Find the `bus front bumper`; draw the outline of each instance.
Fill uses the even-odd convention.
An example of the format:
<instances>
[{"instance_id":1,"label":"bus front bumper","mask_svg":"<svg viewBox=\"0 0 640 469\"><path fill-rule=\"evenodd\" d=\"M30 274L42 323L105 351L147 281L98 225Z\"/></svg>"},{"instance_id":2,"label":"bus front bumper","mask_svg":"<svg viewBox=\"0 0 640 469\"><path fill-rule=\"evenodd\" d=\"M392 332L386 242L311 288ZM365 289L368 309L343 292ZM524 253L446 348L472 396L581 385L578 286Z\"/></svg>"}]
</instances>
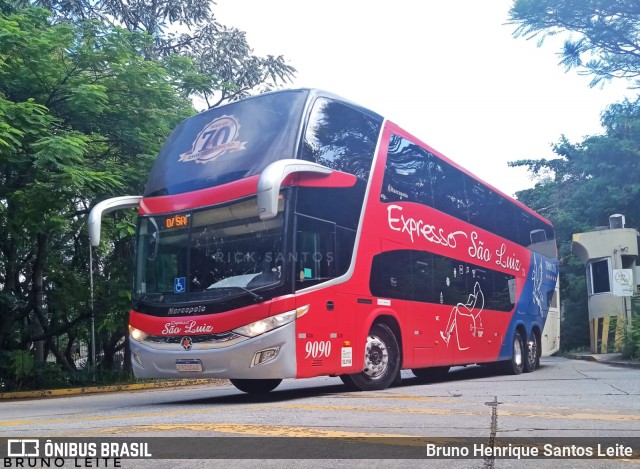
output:
<instances>
[{"instance_id":1,"label":"bus front bumper","mask_svg":"<svg viewBox=\"0 0 640 469\"><path fill-rule=\"evenodd\" d=\"M185 337L150 338L140 341L130 337L131 357L133 372L137 378L187 378L276 379L293 378L296 374L295 341L295 321L281 327L253 338L237 337L227 338L197 336Z\"/></svg>"}]
</instances>

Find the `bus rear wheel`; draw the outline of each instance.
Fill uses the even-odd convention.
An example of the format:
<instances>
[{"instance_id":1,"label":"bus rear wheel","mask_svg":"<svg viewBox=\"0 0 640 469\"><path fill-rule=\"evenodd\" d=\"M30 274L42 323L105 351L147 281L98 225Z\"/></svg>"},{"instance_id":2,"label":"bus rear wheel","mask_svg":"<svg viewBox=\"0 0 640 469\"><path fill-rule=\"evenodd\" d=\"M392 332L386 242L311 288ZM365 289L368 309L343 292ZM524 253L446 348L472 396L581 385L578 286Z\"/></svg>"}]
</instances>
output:
<instances>
[{"instance_id":1,"label":"bus rear wheel","mask_svg":"<svg viewBox=\"0 0 640 469\"><path fill-rule=\"evenodd\" d=\"M532 372L536 370L539 365L540 357L540 343L537 335L533 332L532 332L527 342L525 347L526 355L524 362L524 372Z\"/></svg>"},{"instance_id":2,"label":"bus rear wheel","mask_svg":"<svg viewBox=\"0 0 640 469\"><path fill-rule=\"evenodd\" d=\"M422 368L416 369L412 369L413 374L421 381L437 381L445 378L450 368L449 366L437 366L439 367Z\"/></svg>"},{"instance_id":3,"label":"bus rear wheel","mask_svg":"<svg viewBox=\"0 0 640 469\"><path fill-rule=\"evenodd\" d=\"M523 372L526 353L523 338L519 331L515 331L513 340L512 355L511 359L503 363L503 371L508 374L518 375Z\"/></svg>"},{"instance_id":4,"label":"bus rear wheel","mask_svg":"<svg viewBox=\"0 0 640 469\"><path fill-rule=\"evenodd\" d=\"M269 392L276 388L281 383L282 379L230 379L230 382L239 390L249 394L264 394Z\"/></svg>"},{"instance_id":5,"label":"bus rear wheel","mask_svg":"<svg viewBox=\"0 0 640 469\"><path fill-rule=\"evenodd\" d=\"M386 389L394 382L398 374L400 366L400 351L397 339L389 327L381 323L376 323L372 327L367 337L364 360L364 368L362 372L354 374L341 376L342 381L349 387L354 387L366 391Z\"/></svg>"}]
</instances>

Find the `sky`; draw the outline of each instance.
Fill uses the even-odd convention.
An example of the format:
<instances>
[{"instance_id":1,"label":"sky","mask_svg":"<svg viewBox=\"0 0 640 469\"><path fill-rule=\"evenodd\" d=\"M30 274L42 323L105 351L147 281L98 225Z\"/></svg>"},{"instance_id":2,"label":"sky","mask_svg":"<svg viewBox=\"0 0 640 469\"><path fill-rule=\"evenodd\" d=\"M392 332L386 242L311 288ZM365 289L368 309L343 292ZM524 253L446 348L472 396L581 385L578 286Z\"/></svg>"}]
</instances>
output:
<instances>
[{"instance_id":1,"label":"sky","mask_svg":"<svg viewBox=\"0 0 640 469\"><path fill-rule=\"evenodd\" d=\"M534 185L525 168L509 168L508 162L523 159L554 158L552 146L563 135L576 144L588 136L602 133L600 114L608 105L634 95L625 82L612 82L603 87L589 88L589 78L558 65L561 39L546 40L540 48L537 39L514 38L515 25L506 24L512 0L396 0L384 2L375 0L215 0L214 12L219 22L246 32L248 42L257 56L282 55L287 63L297 69L296 79L286 88L311 87L329 91L379 113L496 188L510 195Z\"/></svg>"}]
</instances>

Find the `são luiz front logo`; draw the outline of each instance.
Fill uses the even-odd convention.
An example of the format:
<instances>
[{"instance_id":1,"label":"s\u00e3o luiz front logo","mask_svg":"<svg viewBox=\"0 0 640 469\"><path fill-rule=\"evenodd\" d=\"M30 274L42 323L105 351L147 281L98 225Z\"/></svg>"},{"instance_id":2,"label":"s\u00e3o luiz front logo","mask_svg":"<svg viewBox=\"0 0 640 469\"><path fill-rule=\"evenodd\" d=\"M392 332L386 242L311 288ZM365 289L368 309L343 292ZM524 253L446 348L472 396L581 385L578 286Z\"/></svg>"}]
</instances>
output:
<instances>
[{"instance_id":1,"label":"s\u00e3o luiz front logo","mask_svg":"<svg viewBox=\"0 0 640 469\"><path fill-rule=\"evenodd\" d=\"M193 143L190 151L180 154L179 162L188 162L193 161L204 164L214 160L228 152L233 152L245 149L246 142L242 142L237 139L240 126L238 120L233 116L225 115L215 119L204 127L199 133Z\"/></svg>"}]
</instances>

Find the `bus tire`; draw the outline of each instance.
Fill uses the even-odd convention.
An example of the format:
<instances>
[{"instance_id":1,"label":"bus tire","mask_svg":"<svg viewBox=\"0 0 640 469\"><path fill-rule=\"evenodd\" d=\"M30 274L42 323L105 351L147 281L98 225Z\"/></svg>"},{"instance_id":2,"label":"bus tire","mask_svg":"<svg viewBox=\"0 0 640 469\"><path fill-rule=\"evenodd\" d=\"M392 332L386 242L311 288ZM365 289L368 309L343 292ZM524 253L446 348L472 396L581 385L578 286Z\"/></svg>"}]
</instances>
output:
<instances>
[{"instance_id":1,"label":"bus tire","mask_svg":"<svg viewBox=\"0 0 640 469\"><path fill-rule=\"evenodd\" d=\"M376 323L372 327L368 335L365 347L364 368L362 372L350 375L342 379L345 384L352 383L357 388L361 390L367 391L387 389L396 379L400 366L400 351L397 339L389 327L381 323Z\"/></svg>"},{"instance_id":2,"label":"bus tire","mask_svg":"<svg viewBox=\"0 0 640 469\"><path fill-rule=\"evenodd\" d=\"M269 392L276 388L281 383L282 379L230 379L230 382L239 390L249 394L264 394Z\"/></svg>"},{"instance_id":3,"label":"bus tire","mask_svg":"<svg viewBox=\"0 0 640 469\"><path fill-rule=\"evenodd\" d=\"M528 373L536 370L539 365L540 357L540 342L537 335L533 332L532 332L526 344L525 349L526 356L525 357L523 371Z\"/></svg>"},{"instance_id":4,"label":"bus tire","mask_svg":"<svg viewBox=\"0 0 640 469\"><path fill-rule=\"evenodd\" d=\"M523 372L526 355L524 341L519 331L515 331L513 340L512 355L511 359L503 363L503 371L508 374L518 375Z\"/></svg>"},{"instance_id":5,"label":"bus tire","mask_svg":"<svg viewBox=\"0 0 640 469\"><path fill-rule=\"evenodd\" d=\"M421 381L427 382L434 381L438 381L444 379L447 375L450 368L449 366L439 366L435 367L423 368L412 369L413 374Z\"/></svg>"},{"instance_id":6,"label":"bus tire","mask_svg":"<svg viewBox=\"0 0 640 469\"><path fill-rule=\"evenodd\" d=\"M353 380L352 375L340 375L339 377L349 391L355 391L359 390L357 386L355 384Z\"/></svg>"}]
</instances>

